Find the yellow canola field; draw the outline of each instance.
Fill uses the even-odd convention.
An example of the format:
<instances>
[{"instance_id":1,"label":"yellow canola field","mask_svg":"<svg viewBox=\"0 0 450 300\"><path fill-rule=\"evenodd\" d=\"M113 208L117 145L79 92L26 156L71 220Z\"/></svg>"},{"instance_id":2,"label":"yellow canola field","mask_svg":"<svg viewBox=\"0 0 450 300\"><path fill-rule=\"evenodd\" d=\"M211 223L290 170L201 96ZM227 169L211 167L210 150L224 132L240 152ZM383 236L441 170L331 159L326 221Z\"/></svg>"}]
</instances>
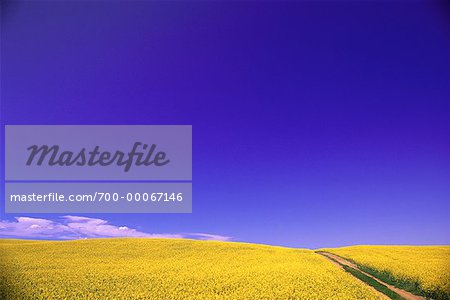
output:
<instances>
[{"instance_id":1,"label":"yellow canola field","mask_svg":"<svg viewBox=\"0 0 450 300\"><path fill-rule=\"evenodd\" d=\"M296 249L240 243L170 239L94 239L86 240L55 242L25 242L10 240L0 240L0 299L7 299L168 299L301 299L379 299L378 294L368 287L311 250Z\"/></svg>"},{"instance_id":2,"label":"yellow canola field","mask_svg":"<svg viewBox=\"0 0 450 300\"><path fill-rule=\"evenodd\" d=\"M450 298L450 246L352 246L349 247L325 249L321 249L352 260L358 264L372 268L381 271L385 271L390 273L397 279L415 282L419 283L422 290L429 294L435 293L438 291L442 291L447 295L442 298Z\"/></svg>"}]
</instances>

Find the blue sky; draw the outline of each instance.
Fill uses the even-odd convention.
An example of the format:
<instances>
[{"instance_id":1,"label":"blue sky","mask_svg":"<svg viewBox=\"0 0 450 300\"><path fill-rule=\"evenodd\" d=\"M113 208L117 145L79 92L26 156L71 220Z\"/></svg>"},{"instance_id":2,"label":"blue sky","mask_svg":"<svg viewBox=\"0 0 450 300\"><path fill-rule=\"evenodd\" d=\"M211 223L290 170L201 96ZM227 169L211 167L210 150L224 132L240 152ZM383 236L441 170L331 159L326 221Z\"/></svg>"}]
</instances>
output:
<instances>
[{"instance_id":1,"label":"blue sky","mask_svg":"<svg viewBox=\"0 0 450 300\"><path fill-rule=\"evenodd\" d=\"M434 1L236 2L47 2L15 1L2 4L2 87L1 124L193 124L193 214L92 214L80 216L102 220L112 226L129 228L147 234L169 234L200 233L231 237L235 240L298 247L327 247L354 244L449 244L450 116L450 16L448 7ZM68 225L63 215L6 215L2 204L0 219L9 226L21 227L19 217L30 217Z\"/></svg>"}]
</instances>

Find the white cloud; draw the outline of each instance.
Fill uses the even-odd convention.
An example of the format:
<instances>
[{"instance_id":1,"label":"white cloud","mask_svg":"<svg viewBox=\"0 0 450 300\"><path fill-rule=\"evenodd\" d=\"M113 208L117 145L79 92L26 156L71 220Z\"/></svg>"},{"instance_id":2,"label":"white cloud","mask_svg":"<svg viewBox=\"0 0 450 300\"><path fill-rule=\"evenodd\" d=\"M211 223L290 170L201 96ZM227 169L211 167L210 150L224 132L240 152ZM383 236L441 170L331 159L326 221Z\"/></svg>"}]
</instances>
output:
<instances>
[{"instance_id":1,"label":"white cloud","mask_svg":"<svg viewBox=\"0 0 450 300\"><path fill-rule=\"evenodd\" d=\"M110 224L107 220L78 216L69 216L62 216L59 220L54 220L25 217L16 217L14 221L0 220L0 237L32 238L33 239L69 239L92 238L119 237L161 238L189 238L205 240L209 240L230 241L231 237L202 233L170 234L157 234L144 232L124 226L118 226Z\"/></svg>"},{"instance_id":2,"label":"white cloud","mask_svg":"<svg viewBox=\"0 0 450 300\"><path fill-rule=\"evenodd\" d=\"M226 241L231 241L232 239L232 237L226 236L217 235L204 233L190 233L186 235L188 235L192 236L192 238L204 240L209 240Z\"/></svg>"}]
</instances>

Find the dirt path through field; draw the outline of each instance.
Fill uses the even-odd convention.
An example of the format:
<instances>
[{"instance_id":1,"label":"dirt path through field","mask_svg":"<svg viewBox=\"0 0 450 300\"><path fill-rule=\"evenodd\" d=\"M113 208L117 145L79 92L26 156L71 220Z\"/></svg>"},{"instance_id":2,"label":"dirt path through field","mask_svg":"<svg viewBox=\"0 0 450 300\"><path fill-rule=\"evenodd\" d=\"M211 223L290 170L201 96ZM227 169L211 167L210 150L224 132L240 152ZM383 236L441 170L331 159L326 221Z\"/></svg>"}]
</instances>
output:
<instances>
[{"instance_id":1,"label":"dirt path through field","mask_svg":"<svg viewBox=\"0 0 450 300\"><path fill-rule=\"evenodd\" d=\"M420 296L418 296L403 290L395 287L382 281L375 277L365 272L360 269L353 263L337 255L331 253L325 252L316 252L319 254L326 257L327 258L333 263L338 266L342 268L343 265L347 266L359 271L360 272L367 276L372 278L382 284L386 286L387 288L396 293L402 297L407 300L425 300L425 298Z\"/></svg>"}]
</instances>

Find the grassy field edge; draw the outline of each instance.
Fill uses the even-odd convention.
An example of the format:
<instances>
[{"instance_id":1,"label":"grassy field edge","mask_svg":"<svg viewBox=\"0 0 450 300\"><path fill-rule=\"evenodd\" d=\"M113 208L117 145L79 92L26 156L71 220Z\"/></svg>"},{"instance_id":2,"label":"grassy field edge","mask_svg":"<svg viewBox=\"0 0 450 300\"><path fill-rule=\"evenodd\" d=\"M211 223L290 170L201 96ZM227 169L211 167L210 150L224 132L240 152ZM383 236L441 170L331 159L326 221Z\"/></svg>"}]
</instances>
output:
<instances>
[{"instance_id":1,"label":"grassy field edge","mask_svg":"<svg viewBox=\"0 0 450 300\"><path fill-rule=\"evenodd\" d=\"M444 291L438 288L434 290L424 290L419 282L411 279L409 280L401 279L397 277L390 272L386 271L381 271L371 267L364 265L359 264L351 260L354 263L362 270L367 273L387 283L416 295L422 296L427 298L431 298L437 300L446 300L450 299L450 295L449 295Z\"/></svg>"},{"instance_id":2,"label":"grassy field edge","mask_svg":"<svg viewBox=\"0 0 450 300\"><path fill-rule=\"evenodd\" d=\"M374 279L353 268L340 264L339 262L331 257L326 256L328 257L326 258L333 261L344 268L344 270L360 280L365 283L382 293L391 299L398 300L404 299L402 297L384 285L380 283ZM320 255L318 251L316 253ZM323 252L325 251L320 251Z\"/></svg>"},{"instance_id":3,"label":"grassy field edge","mask_svg":"<svg viewBox=\"0 0 450 300\"><path fill-rule=\"evenodd\" d=\"M440 289L432 290L424 290L419 282L411 279L409 280L401 279L397 277L389 271L381 271L363 264L358 263L352 259L338 255L335 253L331 253L341 257L351 262L357 266L363 271L373 276L382 281L395 287L409 292L416 295L437 300L446 300L450 299L450 295L444 291Z\"/></svg>"}]
</instances>

